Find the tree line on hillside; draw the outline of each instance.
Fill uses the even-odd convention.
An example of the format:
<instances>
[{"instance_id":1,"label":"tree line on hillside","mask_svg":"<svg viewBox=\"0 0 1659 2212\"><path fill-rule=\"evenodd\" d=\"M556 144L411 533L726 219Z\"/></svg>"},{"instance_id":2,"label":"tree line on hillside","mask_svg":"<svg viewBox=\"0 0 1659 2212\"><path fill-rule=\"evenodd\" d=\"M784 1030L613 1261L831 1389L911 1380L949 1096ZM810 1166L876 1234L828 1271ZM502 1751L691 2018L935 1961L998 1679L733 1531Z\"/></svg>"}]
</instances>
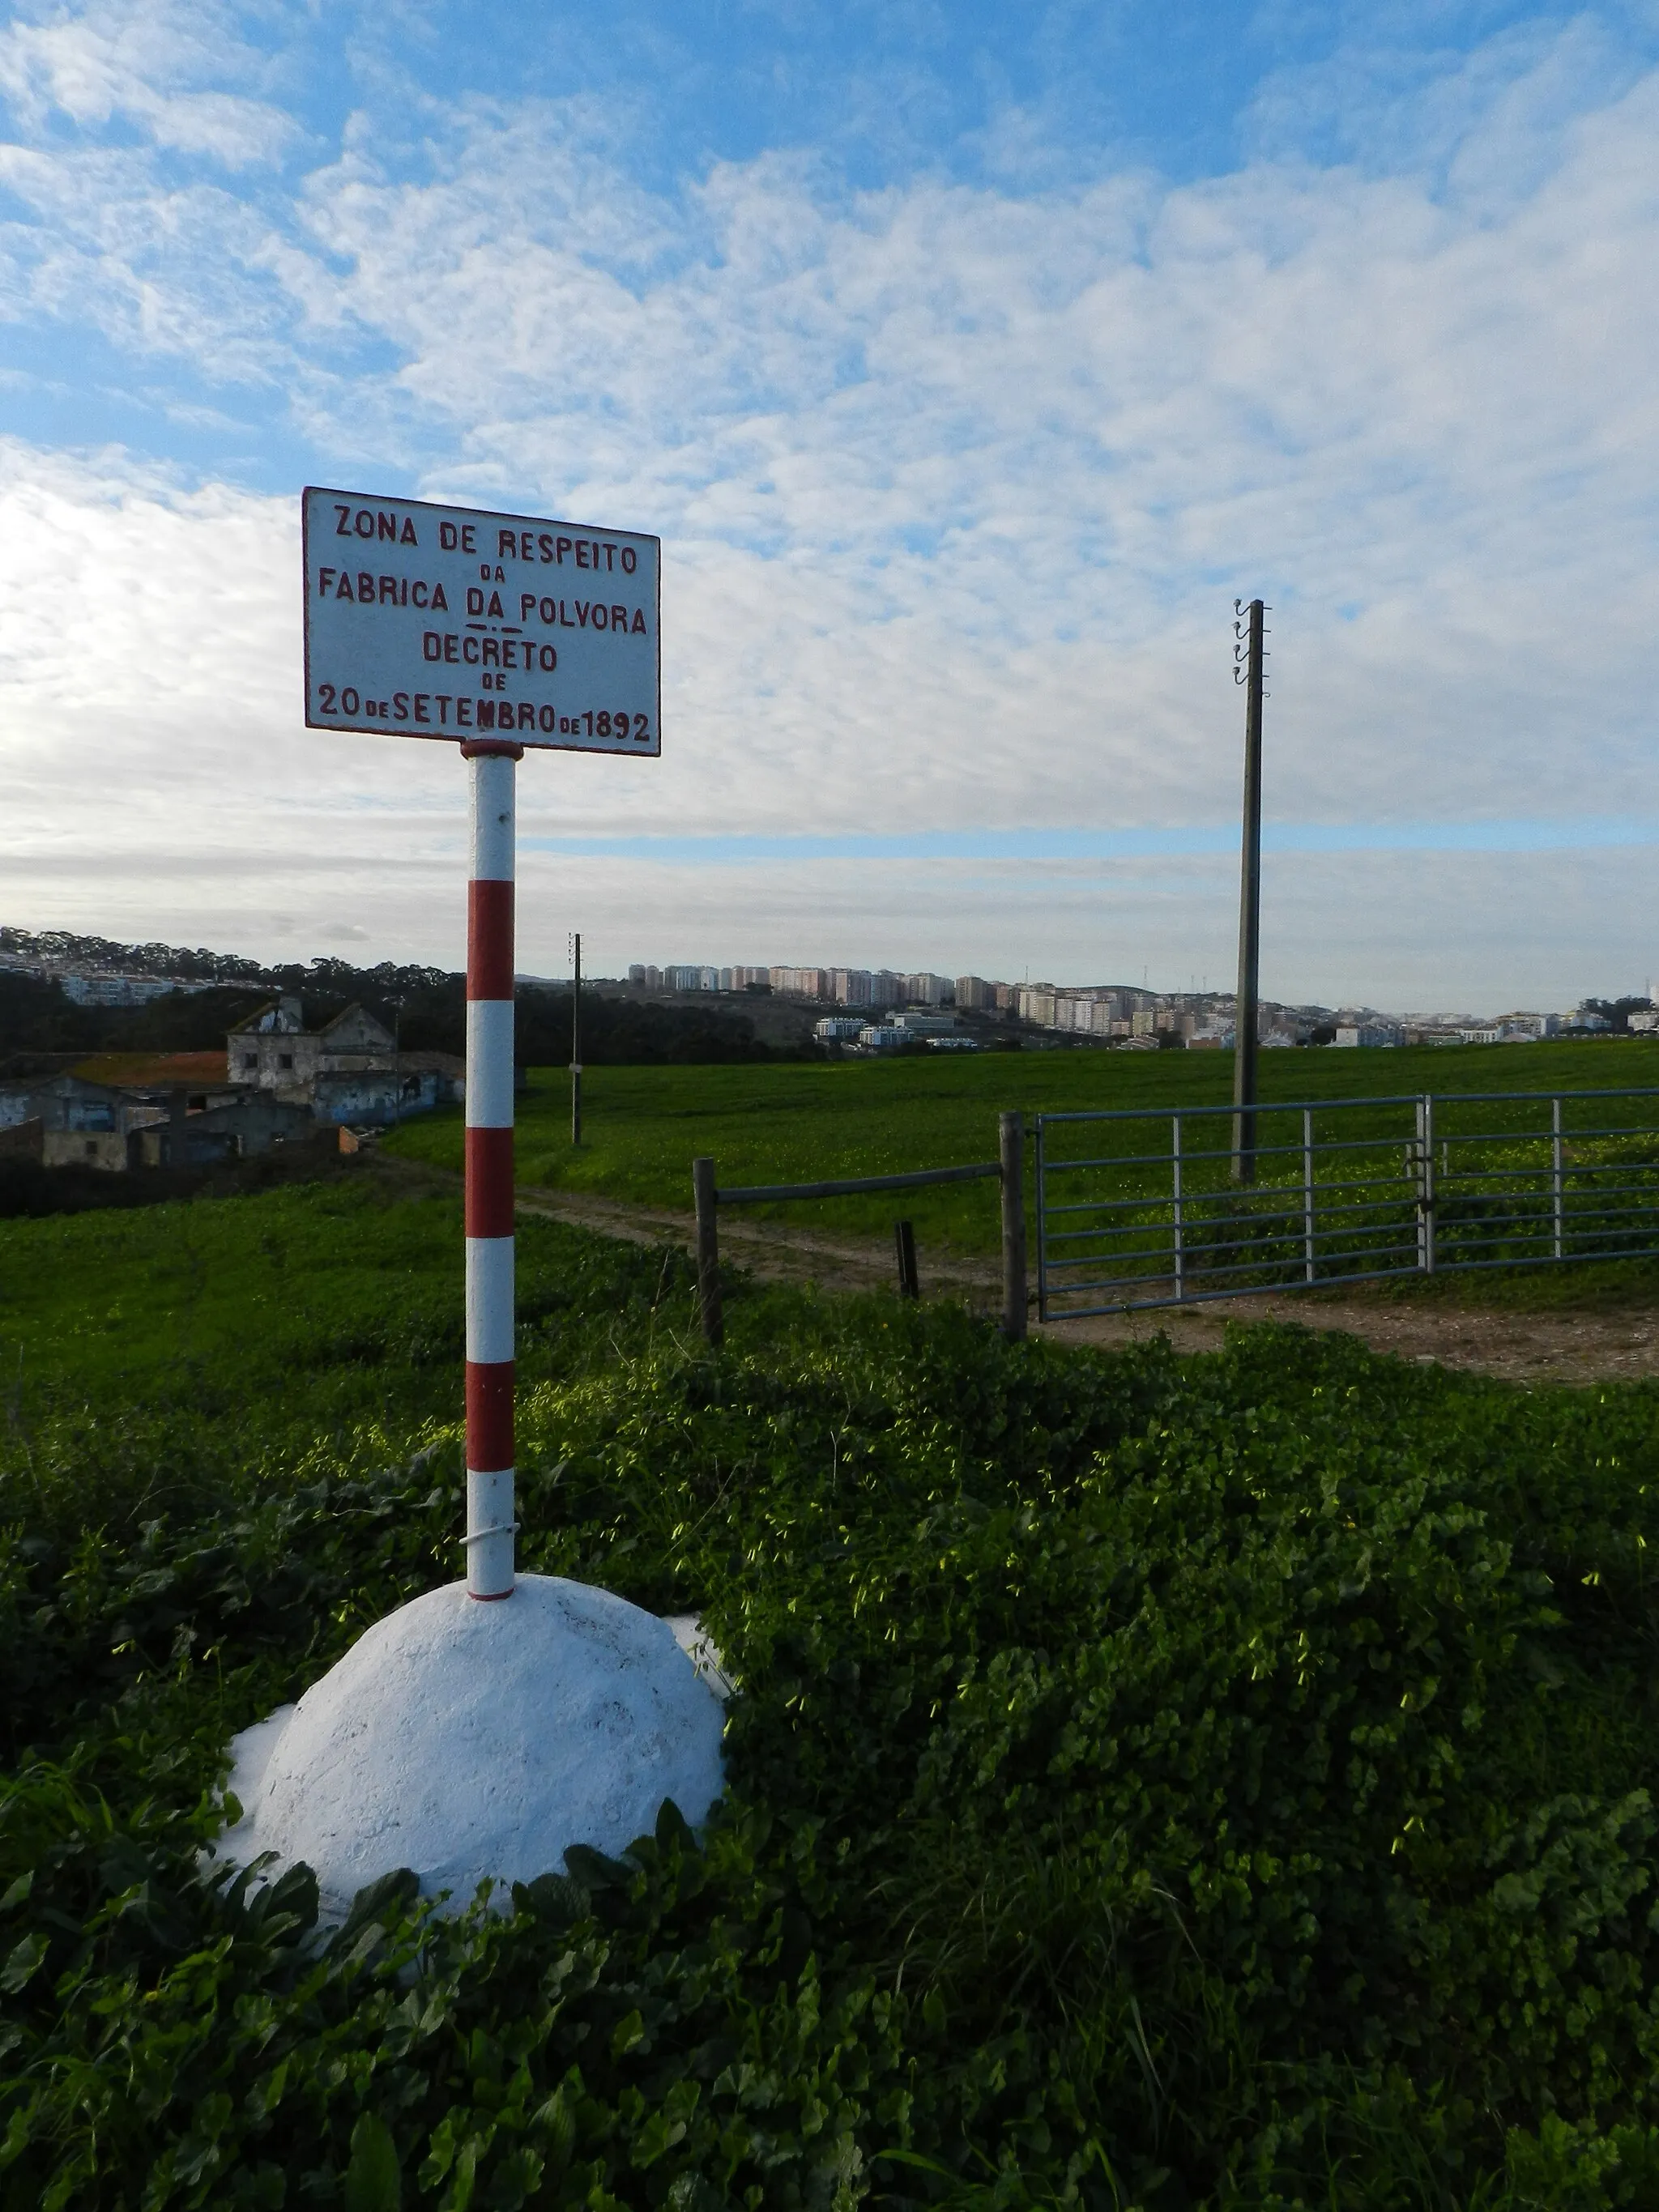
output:
<instances>
[{"instance_id":1,"label":"tree line on hillside","mask_svg":"<svg viewBox=\"0 0 1659 2212\"><path fill-rule=\"evenodd\" d=\"M70 1000L58 981L0 969L0 1068L45 1056L62 1060L106 1052L171 1053L222 1048L227 1030L285 990L301 997L307 1026L319 1026L353 1002L361 1003L394 1031L404 1050L465 1053L465 979L434 969L392 966L359 970L333 960L272 972L250 983L222 983L198 991L173 993L134 1007L82 1006ZM581 1053L586 1065L663 1065L763 1061L799 1056L760 1041L747 1017L714 1009L654 1004L583 993ZM562 1066L571 1058L571 1008L569 991L521 987L517 994L516 1058L524 1066Z\"/></svg>"}]
</instances>

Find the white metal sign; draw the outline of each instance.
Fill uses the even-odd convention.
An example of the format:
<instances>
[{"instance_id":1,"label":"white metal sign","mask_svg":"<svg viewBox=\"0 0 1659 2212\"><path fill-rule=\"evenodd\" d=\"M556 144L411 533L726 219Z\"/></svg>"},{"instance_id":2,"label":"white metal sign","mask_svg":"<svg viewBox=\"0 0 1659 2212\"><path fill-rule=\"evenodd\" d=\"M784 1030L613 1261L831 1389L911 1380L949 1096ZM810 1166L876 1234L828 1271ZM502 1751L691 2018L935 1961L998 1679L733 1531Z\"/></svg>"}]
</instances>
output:
<instances>
[{"instance_id":1,"label":"white metal sign","mask_svg":"<svg viewBox=\"0 0 1659 2212\"><path fill-rule=\"evenodd\" d=\"M486 734L532 746L657 757L660 750L659 550L656 537L319 488L303 492L307 724L316 728L377 732L465 742Z\"/></svg>"}]
</instances>

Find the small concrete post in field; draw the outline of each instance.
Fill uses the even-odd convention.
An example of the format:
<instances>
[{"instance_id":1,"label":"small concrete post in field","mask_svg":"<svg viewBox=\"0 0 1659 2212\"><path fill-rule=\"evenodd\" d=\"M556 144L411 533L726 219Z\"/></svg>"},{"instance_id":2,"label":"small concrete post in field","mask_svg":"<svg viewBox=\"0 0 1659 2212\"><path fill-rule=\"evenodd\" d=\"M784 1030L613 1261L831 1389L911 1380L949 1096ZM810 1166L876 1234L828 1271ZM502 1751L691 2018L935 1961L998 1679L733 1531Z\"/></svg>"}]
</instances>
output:
<instances>
[{"instance_id":1,"label":"small concrete post in field","mask_svg":"<svg viewBox=\"0 0 1659 2212\"><path fill-rule=\"evenodd\" d=\"M902 1297L919 1301L920 1294L914 1224L907 1218L895 1222L895 1232L899 1294Z\"/></svg>"},{"instance_id":2,"label":"small concrete post in field","mask_svg":"<svg viewBox=\"0 0 1659 2212\"><path fill-rule=\"evenodd\" d=\"M1024 1339L1027 1327L1026 1235L1023 1180L1024 1161L1023 1115L1018 1110L1002 1112L1000 1117L1000 1139L1003 1272L1003 1334L1009 1342Z\"/></svg>"},{"instance_id":3,"label":"small concrete post in field","mask_svg":"<svg viewBox=\"0 0 1659 2212\"><path fill-rule=\"evenodd\" d=\"M723 1341L723 1318L720 1285L715 1164L712 1158L700 1157L693 1160L693 1181L696 1221L696 1249L699 1301L702 1334L707 1343L716 1347Z\"/></svg>"}]
</instances>

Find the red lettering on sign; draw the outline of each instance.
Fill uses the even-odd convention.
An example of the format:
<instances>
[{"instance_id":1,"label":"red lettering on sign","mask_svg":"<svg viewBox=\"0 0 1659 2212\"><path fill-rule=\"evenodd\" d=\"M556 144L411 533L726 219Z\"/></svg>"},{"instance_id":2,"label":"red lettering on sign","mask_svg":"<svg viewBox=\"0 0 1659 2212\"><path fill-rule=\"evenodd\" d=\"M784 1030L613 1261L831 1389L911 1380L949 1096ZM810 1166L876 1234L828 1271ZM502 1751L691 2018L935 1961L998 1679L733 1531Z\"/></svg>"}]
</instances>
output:
<instances>
[{"instance_id":1,"label":"red lettering on sign","mask_svg":"<svg viewBox=\"0 0 1659 2212\"><path fill-rule=\"evenodd\" d=\"M443 654L443 641L438 633L428 631L422 634L422 652L424 659L435 662L441 660Z\"/></svg>"},{"instance_id":2,"label":"red lettering on sign","mask_svg":"<svg viewBox=\"0 0 1659 2212\"><path fill-rule=\"evenodd\" d=\"M634 614L631 628L631 635L647 635L647 627L642 611L636 610Z\"/></svg>"},{"instance_id":3,"label":"red lettering on sign","mask_svg":"<svg viewBox=\"0 0 1659 2212\"><path fill-rule=\"evenodd\" d=\"M428 711L430 695L417 692L414 696L414 720L420 724L428 723L430 718Z\"/></svg>"},{"instance_id":4,"label":"red lettering on sign","mask_svg":"<svg viewBox=\"0 0 1659 2212\"><path fill-rule=\"evenodd\" d=\"M625 605L613 605L611 610L611 625L613 630L619 630L626 634L629 628L629 611Z\"/></svg>"},{"instance_id":5,"label":"red lettering on sign","mask_svg":"<svg viewBox=\"0 0 1659 2212\"><path fill-rule=\"evenodd\" d=\"M430 605L432 611L448 611L448 606L441 580L433 586Z\"/></svg>"},{"instance_id":6,"label":"red lettering on sign","mask_svg":"<svg viewBox=\"0 0 1659 2212\"><path fill-rule=\"evenodd\" d=\"M554 557L552 550L553 541L550 534L543 533L538 536L537 542L539 549L540 560L544 563L550 562Z\"/></svg>"},{"instance_id":7,"label":"red lettering on sign","mask_svg":"<svg viewBox=\"0 0 1659 2212\"><path fill-rule=\"evenodd\" d=\"M401 720L408 720L410 714L409 695L402 692L394 694L392 703L392 718Z\"/></svg>"},{"instance_id":8,"label":"red lettering on sign","mask_svg":"<svg viewBox=\"0 0 1659 2212\"><path fill-rule=\"evenodd\" d=\"M324 567L319 569L318 583L319 596L325 597L328 595L337 572L332 567Z\"/></svg>"}]
</instances>

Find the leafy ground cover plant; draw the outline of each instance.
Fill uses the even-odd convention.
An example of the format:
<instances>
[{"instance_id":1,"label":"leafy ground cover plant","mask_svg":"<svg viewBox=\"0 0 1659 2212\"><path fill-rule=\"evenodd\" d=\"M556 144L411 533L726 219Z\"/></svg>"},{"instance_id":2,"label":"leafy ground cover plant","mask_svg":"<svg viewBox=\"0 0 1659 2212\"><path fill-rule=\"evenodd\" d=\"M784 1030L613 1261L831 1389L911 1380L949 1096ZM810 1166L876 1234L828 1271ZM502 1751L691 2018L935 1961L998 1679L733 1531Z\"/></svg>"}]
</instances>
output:
<instances>
[{"instance_id":1,"label":"leafy ground cover plant","mask_svg":"<svg viewBox=\"0 0 1659 2212\"><path fill-rule=\"evenodd\" d=\"M1376 1359L1348 1341L1253 1329L1208 1359L1007 1346L958 1312L733 1288L726 1349L710 1358L693 1338L684 1261L535 1224L522 1342L525 1565L598 1581L658 1610L700 1607L736 1674L726 1803L699 1840L670 1813L618 1863L585 1854L508 1898L445 1921L392 1878L325 1939L302 1873L258 1893L208 1858L229 1734L313 1680L374 1617L456 1571L455 1220L444 1208L288 1192L215 1210L224 1261L281 1234L337 1288L381 1253L380 1301L273 1301L262 1346L195 1337L192 1403L157 1334L118 1358L98 1340L94 1415L47 1317L63 1286L13 1297L6 1326L34 1351L0 1468L7 1541L0 1620L9 1761L0 1800L0 2202L9 2205L598 2205L1581 2206L1644 2205L1659 2195L1653 1712L1658 1677L1648 1562L1659 1459L1651 1388L1529 1392ZM87 1218L9 1230L56 1239L64 1275L112 1261ZM131 1421L142 1443L97 1461L91 1516L77 1510L76 1455Z\"/></svg>"}]
</instances>

